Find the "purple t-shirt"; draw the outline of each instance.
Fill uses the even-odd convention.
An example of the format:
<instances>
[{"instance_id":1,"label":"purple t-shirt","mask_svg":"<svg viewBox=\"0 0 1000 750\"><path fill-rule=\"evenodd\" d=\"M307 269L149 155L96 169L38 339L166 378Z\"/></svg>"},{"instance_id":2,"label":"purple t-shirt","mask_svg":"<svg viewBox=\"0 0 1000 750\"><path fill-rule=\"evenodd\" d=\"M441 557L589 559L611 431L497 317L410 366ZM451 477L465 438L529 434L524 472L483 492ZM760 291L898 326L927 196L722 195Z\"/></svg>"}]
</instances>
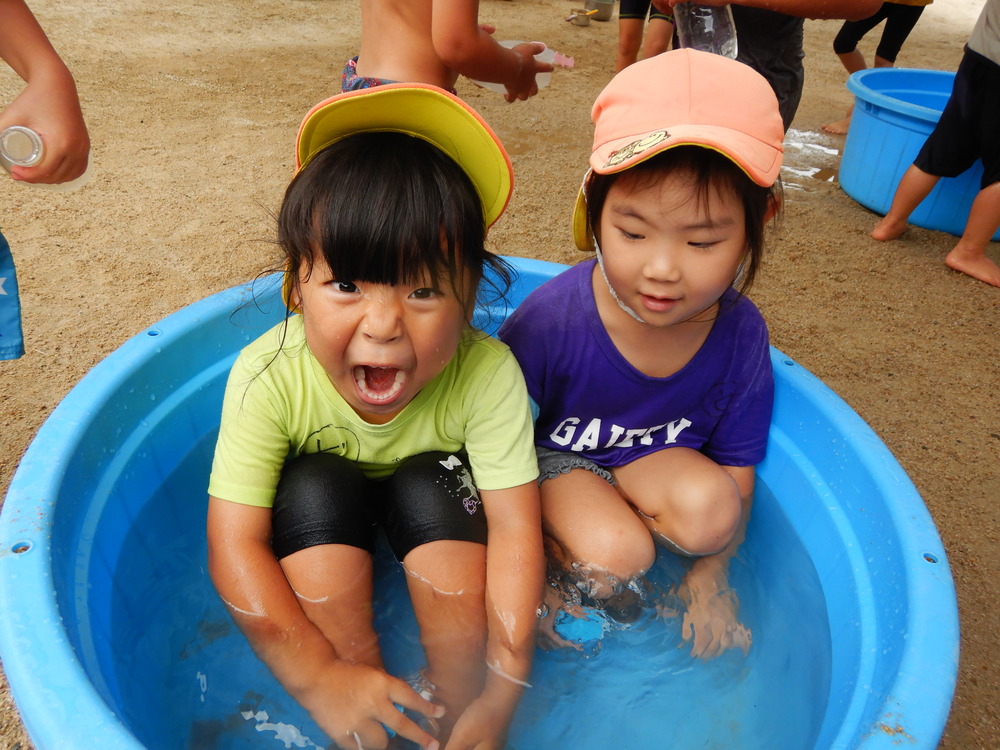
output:
<instances>
[{"instance_id":1,"label":"purple t-shirt","mask_svg":"<svg viewBox=\"0 0 1000 750\"><path fill-rule=\"evenodd\" d=\"M524 373L529 393L540 409L535 428L535 444L556 450L577 452L604 467L621 466L666 447L681 446L697 449L722 466L751 466L759 463L765 454L773 400L773 381L766 324L754 304L731 289L722 297L719 315L702 347L682 370L666 378L649 377L635 368L619 353L600 320L591 284L594 259L570 268L531 293L500 328L499 338L511 347Z\"/></svg>"}]
</instances>

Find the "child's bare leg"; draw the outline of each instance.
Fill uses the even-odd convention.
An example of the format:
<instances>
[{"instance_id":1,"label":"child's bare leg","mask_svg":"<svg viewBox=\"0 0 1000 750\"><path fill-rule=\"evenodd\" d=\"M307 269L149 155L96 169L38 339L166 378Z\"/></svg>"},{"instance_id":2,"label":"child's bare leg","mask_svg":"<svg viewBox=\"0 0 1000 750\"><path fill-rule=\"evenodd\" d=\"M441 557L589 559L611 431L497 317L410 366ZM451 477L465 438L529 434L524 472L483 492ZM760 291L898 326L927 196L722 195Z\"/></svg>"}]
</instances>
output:
<instances>
[{"instance_id":1,"label":"child's bare leg","mask_svg":"<svg viewBox=\"0 0 1000 750\"><path fill-rule=\"evenodd\" d=\"M931 191L940 178L923 171L915 165L911 165L901 179L896 191L889 211L873 228L871 235L876 241L887 241L897 238L905 231L910 215Z\"/></svg>"},{"instance_id":2,"label":"child's bare leg","mask_svg":"<svg viewBox=\"0 0 1000 750\"><path fill-rule=\"evenodd\" d=\"M849 129L853 112L853 104L848 107L845 117L840 120L822 125L822 130L831 134L845 135ZM840 55L842 61L849 74L865 69L864 59L860 52L856 50L854 52ZM874 61L874 68L893 67L893 62L884 59L876 55Z\"/></svg>"},{"instance_id":3,"label":"child's bare leg","mask_svg":"<svg viewBox=\"0 0 1000 750\"><path fill-rule=\"evenodd\" d=\"M619 18L618 23L618 40L616 56L616 73L636 62L642 42L645 21L641 19L628 18L624 19Z\"/></svg>"},{"instance_id":4,"label":"child's bare leg","mask_svg":"<svg viewBox=\"0 0 1000 750\"><path fill-rule=\"evenodd\" d=\"M645 573L655 560L655 546L645 525L614 486L605 479L585 469L574 469L542 483L540 489L547 555L558 568L570 572L575 569L585 575L588 592L594 599L605 599L613 595L617 584Z\"/></svg>"},{"instance_id":5,"label":"child's bare leg","mask_svg":"<svg viewBox=\"0 0 1000 750\"><path fill-rule=\"evenodd\" d=\"M620 489L642 513L652 534L670 550L694 558L676 591L686 607L682 625L683 639L692 641L692 655L710 659L731 647L749 648L750 632L738 621L738 599L728 586L728 560L742 540L745 516L740 486L735 476L698 451L677 447L646 456L614 471Z\"/></svg>"},{"instance_id":6,"label":"child's bare leg","mask_svg":"<svg viewBox=\"0 0 1000 750\"><path fill-rule=\"evenodd\" d=\"M485 652L487 637L487 619L485 599L486 547L477 543L445 540L427 543L413 549L402 561L408 576L408 584L428 665L426 677L434 686L434 700L442 702L448 710L441 721L444 738L450 732L451 724L460 717L465 708L482 692L486 673Z\"/></svg>"},{"instance_id":7,"label":"child's bare leg","mask_svg":"<svg viewBox=\"0 0 1000 750\"><path fill-rule=\"evenodd\" d=\"M862 53L856 48L849 52L838 55L848 75L866 69L867 64Z\"/></svg>"},{"instance_id":8,"label":"child's bare leg","mask_svg":"<svg viewBox=\"0 0 1000 750\"><path fill-rule=\"evenodd\" d=\"M965 230L959 241L946 257L944 262L952 269L969 275L988 284L1000 287L1000 266L986 255L987 244L1000 225L1000 182L989 185L978 193L973 203Z\"/></svg>"},{"instance_id":9,"label":"child's bare leg","mask_svg":"<svg viewBox=\"0 0 1000 750\"><path fill-rule=\"evenodd\" d=\"M710 555L719 552L729 543L738 528L742 511L740 492L733 477L713 461L696 450L678 447L666 449L639 459L614 471L620 493L640 512L648 528L658 540L679 552L692 556Z\"/></svg>"},{"instance_id":10,"label":"child's bare leg","mask_svg":"<svg viewBox=\"0 0 1000 750\"><path fill-rule=\"evenodd\" d=\"M866 62L862 53L857 49L838 55L848 75L866 69ZM849 128L853 106L848 108L846 116L842 119L834 122L825 124L821 126L823 131L833 134L846 134Z\"/></svg>"},{"instance_id":11,"label":"child's bare leg","mask_svg":"<svg viewBox=\"0 0 1000 750\"><path fill-rule=\"evenodd\" d=\"M287 556L279 562L306 615L333 645L338 655L342 659L383 669L377 636L373 627L372 600L372 558L367 551L353 546L336 544L326 544L306 548Z\"/></svg>"},{"instance_id":12,"label":"child's bare leg","mask_svg":"<svg viewBox=\"0 0 1000 750\"><path fill-rule=\"evenodd\" d=\"M672 23L660 18L653 18L648 21L646 28L643 46L643 59L648 59L668 50L671 43L674 27Z\"/></svg>"}]
</instances>

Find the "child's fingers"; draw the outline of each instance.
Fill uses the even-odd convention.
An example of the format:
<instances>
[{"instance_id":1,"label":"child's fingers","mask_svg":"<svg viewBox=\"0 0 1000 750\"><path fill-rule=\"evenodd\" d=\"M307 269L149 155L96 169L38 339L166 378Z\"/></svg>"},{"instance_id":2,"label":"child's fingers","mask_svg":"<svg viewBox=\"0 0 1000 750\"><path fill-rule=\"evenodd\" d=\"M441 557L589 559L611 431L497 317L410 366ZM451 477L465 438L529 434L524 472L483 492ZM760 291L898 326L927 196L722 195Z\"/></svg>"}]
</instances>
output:
<instances>
[{"instance_id":1,"label":"child's fingers","mask_svg":"<svg viewBox=\"0 0 1000 750\"><path fill-rule=\"evenodd\" d=\"M733 643L732 647L739 647L743 652L744 656L748 655L752 642L752 633L746 626L740 623L735 630L733 634Z\"/></svg>"},{"instance_id":2,"label":"child's fingers","mask_svg":"<svg viewBox=\"0 0 1000 750\"><path fill-rule=\"evenodd\" d=\"M718 634L712 633L709 631L709 637L702 647L699 654L696 655L703 660L708 660L716 657L723 653L731 644L731 637L728 633L724 631Z\"/></svg>"},{"instance_id":3,"label":"child's fingers","mask_svg":"<svg viewBox=\"0 0 1000 750\"><path fill-rule=\"evenodd\" d=\"M444 715L444 706L435 703L422 697L416 690L404 681L396 679L390 691L391 700L407 709L415 711L429 718L439 718Z\"/></svg>"},{"instance_id":4,"label":"child's fingers","mask_svg":"<svg viewBox=\"0 0 1000 750\"><path fill-rule=\"evenodd\" d=\"M441 718L445 712L444 706L435 703L422 697L418 692L404 681L398 680L393 683L390 696L394 703L403 708L417 713L427 718L432 726L436 727L435 719ZM435 738L401 711L396 713L383 723L398 734L421 745L428 750L437 750L439 744Z\"/></svg>"},{"instance_id":5,"label":"child's fingers","mask_svg":"<svg viewBox=\"0 0 1000 750\"><path fill-rule=\"evenodd\" d=\"M427 750L438 750L440 744L437 739L423 729L415 722L401 712L393 711L391 716L387 717L382 723L385 728L390 730L399 736L416 743Z\"/></svg>"},{"instance_id":6,"label":"child's fingers","mask_svg":"<svg viewBox=\"0 0 1000 750\"><path fill-rule=\"evenodd\" d=\"M691 655L697 659L712 658L706 655L711 652L713 643L718 637L713 638L712 628L708 627L698 627L690 615L685 614L682 624L682 636L685 642L691 642Z\"/></svg>"},{"instance_id":7,"label":"child's fingers","mask_svg":"<svg viewBox=\"0 0 1000 750\"><path fill-rule=\"evenodd\" d=\"M709 627L697 629L692 626L684 631L684 639L688 641L693 639L692 656L705 660L715 658L719 656L729 649L738 648L743 651L744 655L748 654L752 640L750 632L746 627L738 622L735 626L713 628Z\"/></svg>"}]
</instances>

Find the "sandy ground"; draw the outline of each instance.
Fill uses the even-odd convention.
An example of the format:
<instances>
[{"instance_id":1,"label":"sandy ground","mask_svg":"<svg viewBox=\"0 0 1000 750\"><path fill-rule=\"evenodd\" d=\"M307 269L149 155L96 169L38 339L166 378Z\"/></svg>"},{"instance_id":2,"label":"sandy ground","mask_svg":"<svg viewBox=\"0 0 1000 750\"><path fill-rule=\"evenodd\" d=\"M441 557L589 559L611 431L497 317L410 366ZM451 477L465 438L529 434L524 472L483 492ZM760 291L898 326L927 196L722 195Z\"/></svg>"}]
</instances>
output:
<instances>
[{"instance_id":1,"label":"sandy ground","mask_svg":"<svg viewBox=\"0 0 1000 750\"><path fill-rule=\"evenodd\" d=\"M95 177L86 190L56 195L0 180L3 226L18 262L28 354L17 362L0 362L0 495L5 491L20 458L47 414L90 368L134 334L181 307L249 278L274 260L271 215L291 174L293 135L307 107L337 90L342 62L353 53L359 30L358 3L345 0L235 0L224 4L181 0L163 4L126 0L33 0L32 6L76 76L94 144ZM877 431L913 479L939 525L957 585L962 625L961 669L952 713L941 748L994 748L1000 733L1000 686L995 669L1000 551L996 505L1000 492L999 290L948 270L942 261L954 238L915 227L894 244L876 244L867 234L877 218L841 192L835 177L843 138L821 133L819 125L840 117L849 101L842 68L829 47L839 22L809 21L807 27L807 86L787 144L786 162L800 172L785 172L787 206L783 223L753 296L769 321L774 344L833 387ZM563 21L574 0L483 0L482 16L505 39L538 39L575 60L575 68L557 71L550 86L528 103L509 104L461 80L459 92L484 114L508 146L518 178L514 201L491 238L497 252L569 263L582 259L569 237L569 213L590 144L589 104L613 73L616 24L595 22L585 29ZM898 66L955 70L982 0L940 0L929 8L900 55ZM31 747L4 685L0 700L0 745L7 749ZM5 68L0 71L0 103L19 91L19 80ZM861 46L870 60L877 37L871 34Z\"/></svg>"}]
</instances>

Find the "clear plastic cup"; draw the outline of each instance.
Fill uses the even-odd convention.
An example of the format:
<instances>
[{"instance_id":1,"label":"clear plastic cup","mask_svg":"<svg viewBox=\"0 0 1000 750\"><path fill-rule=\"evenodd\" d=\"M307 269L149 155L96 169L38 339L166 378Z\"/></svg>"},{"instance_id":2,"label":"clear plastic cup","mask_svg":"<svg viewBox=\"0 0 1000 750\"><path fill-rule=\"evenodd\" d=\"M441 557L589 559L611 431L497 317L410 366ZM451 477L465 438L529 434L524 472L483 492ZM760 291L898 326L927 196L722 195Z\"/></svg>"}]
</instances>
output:
<instances>
[{"instance_id":1,"label":"clear plastic cup","mask_svg":"<svg viewBox=\"0 0 1000 750\"><path fill-rule=\"evenodd\" d=\"M44 144L39 134L30 128L16 125L7 127L0 132L0 165L9 172L12 166L34 166L42 160L44 153ZM35 187L60 192L68 192L78 189L89 181L91 174L91 160L84 173L75 179L64 183L21 183Z\"/></svg>"},{"instance_id":2,"label":"clear plastic cup","mask_svg":"<svg viewBox=\"0 0 1000 750\"><path fill-rule=\"evenodd\" d=\"M502 83L474 80L470 79L474 83L479 86L498 93L506 93L507 89ZM555 59L555 52L547 47L542 51L534 56L536 61L552 64ZM551 72L545 72L536 74L535 82L539 90L548 85L551 80ZM525 43L524 41L514 40L507 40L499 42L499 44L509 49Z\"/></svg>"}]
</instances>

